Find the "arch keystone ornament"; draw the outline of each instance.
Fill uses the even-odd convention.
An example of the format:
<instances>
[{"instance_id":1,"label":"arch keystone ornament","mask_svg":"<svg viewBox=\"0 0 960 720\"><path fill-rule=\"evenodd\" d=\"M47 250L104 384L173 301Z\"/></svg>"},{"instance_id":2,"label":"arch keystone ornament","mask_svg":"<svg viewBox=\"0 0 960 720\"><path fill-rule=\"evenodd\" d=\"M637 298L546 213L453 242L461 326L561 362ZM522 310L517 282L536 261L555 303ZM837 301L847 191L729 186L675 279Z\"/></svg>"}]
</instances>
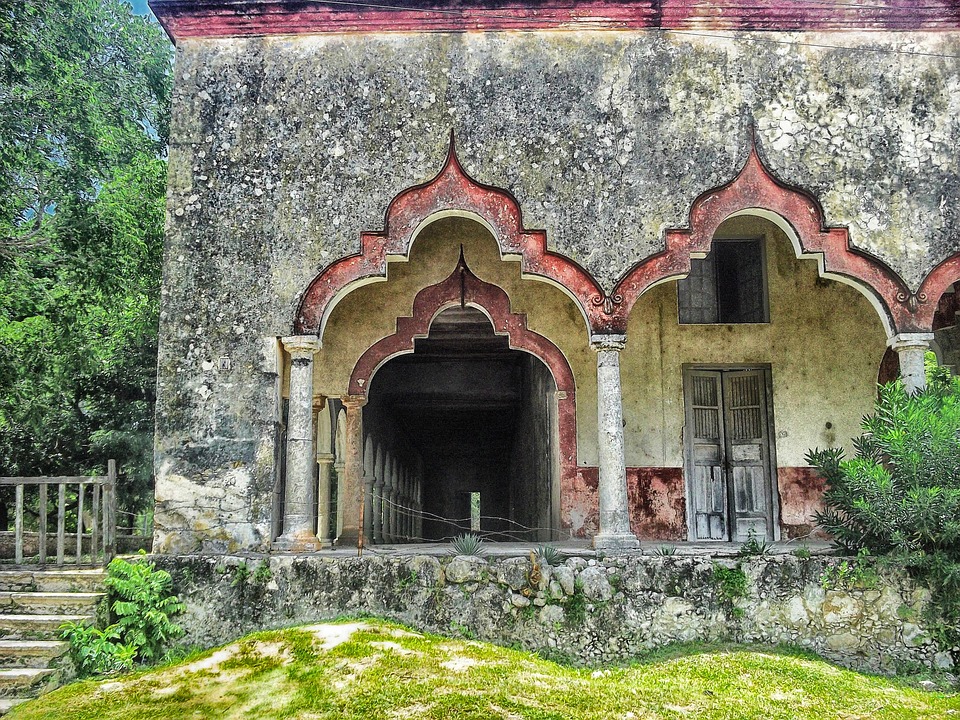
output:
<instances>
[{"instance_id":1,"label":"arch keystone ornament","mask_svg":"<svg viewBox=\"0 0 960 720\"><path fill-rule=\"evenodd\" d=\"M457 156L453 132L444 166L432 180L405 190L395 197L387 209L383 230L362 232L360 253L337 260L318 274L302 296L295 320L296 331L301 334L316 334L322 339L327 320L336 304L355 287L366 282L386 279L388 256L408 257L413 243L420 231L434 219L450 215L458 215L477 219L491 232L498 244L502 257L520 258L522 277L540 279L558 287L575 301L591 332L602 331L621 299L614 295L609 297L591 275L574 261L558 253L548 250L545 230L524 230L520 205L509 191L479 183L467 174Z\"/></svg>"}]
</instances>

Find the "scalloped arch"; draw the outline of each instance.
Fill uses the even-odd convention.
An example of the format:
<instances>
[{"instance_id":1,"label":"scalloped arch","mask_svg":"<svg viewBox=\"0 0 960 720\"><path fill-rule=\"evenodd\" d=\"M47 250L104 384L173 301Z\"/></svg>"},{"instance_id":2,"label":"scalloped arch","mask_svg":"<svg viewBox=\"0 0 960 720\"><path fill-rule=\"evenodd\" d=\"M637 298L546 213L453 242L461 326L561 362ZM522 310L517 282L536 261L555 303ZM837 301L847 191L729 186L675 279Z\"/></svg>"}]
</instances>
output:
<instances>
[{"instance_id":1,"label":"scalloped arch","mask_svg":"<svg viewBox=\"0 0 960 720\"><path fill-rule=\"evenodd\" d=\"M754 142L744 166L733 180L724 186L705 192L695 200L690 210L688 227L665 232L665 250L639 263L618 283L612 296L616 310L613 322L625 331L627 317L638 298L650 288L662 282L686 275L690 269L691 255L709 253L714 235L722 222L737 215L756 214L776 223L792 241L798 258L817 258L821 276L848 283L862 292L876 309L889 335L915 330L919 321L918 308L926 302L926 296L912 292L900 276L879 259L851 246L848 228L826 226L822 208L816 198L804 191L781 182L765 165Z\"/></svg>"},{"instance_id":2,"label":"scalloped arch","mask_svg":"<svg viewBox=\"0 0 960 720\"><path fill-rule=\"evenodd\" d=\"M378 369L393 357L413 352L415 339L427 336L433 319L444 309L457 305L469 305L482 310L491 321L495 333L508 336L510 348L529 353L542 361L551 373L557 387L557 417L560 476L560 487L567 488L576 482L577 468L576 390L575 379L569 363L560 349L545 337L528 329L525 314L511 312L508 294L497 286L480 280L469 270L462 256L452 274L439 283L422 289L415 297L412 316L397 318L397 332L375 343L362 354L352 372L349 384L349 395L366 396L372 378Z\"/></svg>"},{"instance_id":3,"label":"scalloped arch","mask_svg":"<svg viewBox=\"0 0 960 720\"><path fill-rule=\"evenodd\" d=\"M479 222L490 231L497 242L502 256L520 257L522 277L543 280L561 289L575 301L589 329L595 330L603 326L605 299L603 290L590 274L571 259L547 249L545 230L525 230L518 201L508 191L479 183L467 174L458 160L452 132L448 153L441 171L430 181L403 191L394 198L386 212L383 231L361 233L360 253L337 260L318 274L301 297L294 325L298 334L316 334L322 338L327 320L336 304L353 289L367 283L385 279L389 257L408 257L413 243L419 232L435 220L453 215L469 217Z\"/></svg>"}]
</instances>

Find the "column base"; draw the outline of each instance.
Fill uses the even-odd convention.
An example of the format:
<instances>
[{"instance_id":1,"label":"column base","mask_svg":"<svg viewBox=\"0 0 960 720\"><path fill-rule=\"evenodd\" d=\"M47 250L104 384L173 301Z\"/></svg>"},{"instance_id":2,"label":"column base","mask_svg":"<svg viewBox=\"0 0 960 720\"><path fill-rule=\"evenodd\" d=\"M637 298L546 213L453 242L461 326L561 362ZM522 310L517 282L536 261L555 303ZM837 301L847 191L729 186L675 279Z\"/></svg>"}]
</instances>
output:
<instances>
[{"instance_id":1,"label":"column base","mask_svg":"<svg viewBox=\"0 0 960 720\"><path fill-rule=\"evenodd\" d=\"M322 541L315 535L309 532L304 531L280 536L271 545L272 550L283 552L312 552L321 550L324 547Z\"/></svg>"},{"instance_id":2,"label":"column base","mask_svg":"<svg viewBox=\"0 0 960 720\"><path fill-rule=\"evenodd\" d=\"M597 550L636 550L640 548L640 542L638 538L631 533L615 534L609 534L601 533L593 537L593 547Z\"/></svg>"},{"instance_id":3,"label":"column base","mask_svg":"<svg viewBox=\"0 0 960 720\"><path fill-rule=\"evenodd\" d=\"M333 543L337 548L357 548L359 541L359 530L355 528L343 528L340 534Z\"/></svg>"}]
</instances>

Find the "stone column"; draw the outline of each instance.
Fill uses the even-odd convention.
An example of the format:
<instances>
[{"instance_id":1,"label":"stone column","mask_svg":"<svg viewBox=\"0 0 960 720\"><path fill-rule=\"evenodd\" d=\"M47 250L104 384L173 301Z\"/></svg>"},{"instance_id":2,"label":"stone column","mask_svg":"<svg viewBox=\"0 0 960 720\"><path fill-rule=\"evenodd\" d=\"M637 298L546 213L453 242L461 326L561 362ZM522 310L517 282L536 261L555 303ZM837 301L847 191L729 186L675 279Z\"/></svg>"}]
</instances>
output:
<instances>
[{"instance_id":1,"label":"stone column","mask_svg":"<svg viewBox=\"0 0 960 720\"><path fill-rule=\"evenodd\" d=\"M376 460L376 477L374 485L373 500L373 542L379 544L384 542L383 527L383 496L385 484L385 479L384 460L381 449Z\"/></svg>"},{"instance_id":2,"label":"stone column","mask_svg":"<svg viewBox=\"0 0 960 720\"><path fill-rule=\"evenodd\" d=\"M314 481L314 466L313 357L319 349L319 339L315 336L292 336L281 339L284 347L291 357L286 453L286 469L283 524L283 534L274 542L274 547L279 550L298 552L316 550L321 547L315 532L315 514L317 506Z\"/></svg>"},{"instance_id":3,"label":"stone column","mask_svg":"<svg viewBox=\"0 0 960 720\"><path fill-rule=\"evenodd\" d=\"M926 387L926 378L924 364L925 353L930 349L930 343L934 338L934 333L902 333L892 337L888 341L889 347L898 353L900 367L900 373L904 387L908 394L914 393Z\"/></svg>"},{"instance_id":4,"label":"stone column","mask_svg":"<svg viewBox=\"0 0 960 720\"><path fill-rule=\"evenodd\" d=\"M399 485L398 464L396 458L393 458L390 464L389 476L390 478L390 489L388 497L389 502L387 515L388 523L388 538L391 543L396 543L399 541L398 520Z\"/></svg>"},{"instance_id":5,"label":"stone column","mask_svg":"<svg viewBox=\"0 0 960 720\"><path fill-rule=\"evenodd\" d=\"M345 451L344 480L340 500L342 523L338 546L355 546L359 543L360 529L361 497L364 480L362 410L367 401L366 396L343 396L342 400L345 411Z\"/></svg>"},{"instance_id":6,"label":"stone column","mask_svg":"<svg viewBox=\"0 0 960 720\"><path fill-rule=\"evenodd\" d=\"M333 453L317 453L317 462L319 467L318 514L318 538L322 544L329 539L331 530L331 507L330 502L331 480L334 458Z\"/></svg>"},{"instance_id":7,"label":"stone column","mask_svg":"<svg viewBox=\"0 0 960 720\"><path fill-rule=\"evenodd\" d=\"M365 453L369 452L370 458L364 457L364 471L363 480L364 494L363 503L364 507L363 512L363 530L364 544L369 544L373 542L374 517L373 490L376 479L374 465L375 461L374 452L372 446L368 443Z\"/></svg>"},{"instance_id":8,"label":"stone column","mask_svg":"<svg viewBox=\"0 0 960 720\"><path fill-rule=\"evenodd\" d=\"M385 455L383 472L384 478L384 482L382 498L382 538L384 543L392 543L394 540L394 529L392 520L393 514L394 491L393 462L392 456L389 452Z\"/></svg>"},{"instance_id":9,"label":"stone column","mask_svg":"<svg viewBox=\"0 0 960 720\"><path fill-rule=\"evenodd\" d=\"M408 529L409 517L409 499L408 476L407 470L404 465L400 470L400 497L399 504L401 505L399 523L400 521L400 533L401 539L405 542L409 542L409 533Z\"/></svg>"},{"instance_id":10,"label":"stone column","mask_svg":"<svg viewBox=\"0 0 960 720\"><path fill-rule=\"evenodd\" d=\"M628 503L627 497L620 367L620 352L624 349L626 337L622 335L594 335L591 339L591 345L597 353L599 476L599 531L594 540L594 548L599 549L633 549L639 547L639 540L630 530Z\"/></svg>"}]
</instances>

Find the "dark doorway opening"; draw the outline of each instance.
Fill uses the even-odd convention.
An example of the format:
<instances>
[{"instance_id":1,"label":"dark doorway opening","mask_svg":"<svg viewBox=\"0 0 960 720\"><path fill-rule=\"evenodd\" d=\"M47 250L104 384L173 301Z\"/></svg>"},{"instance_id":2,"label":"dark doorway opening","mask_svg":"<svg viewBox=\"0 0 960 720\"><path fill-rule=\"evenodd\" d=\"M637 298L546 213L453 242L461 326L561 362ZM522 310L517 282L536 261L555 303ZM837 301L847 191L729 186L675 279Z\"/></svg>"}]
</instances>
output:
<instances>
[{"instance_id":1,"label":"dark doorway opening","mask_svg":"<svg viewBox=\"0 0 960 720\"><path fill-rule=\"evenodd\" d=\"M370 384L364 415L364 429L377 437L390 437L393 443L406 444L422 461L423 540L440 540L476 528L476 509L471 507L473 498L479 498L479 533L492 540L513 541L551 540L553 535L554 489L558 472L556 429L556 385L548 368L534 355L510 349L507 337L496 335L488 317L478 308L457 306L443 311L433 321L428 338L416 339L413 353L391 359L376 372Z\"/></svg>"}]
</instances>

